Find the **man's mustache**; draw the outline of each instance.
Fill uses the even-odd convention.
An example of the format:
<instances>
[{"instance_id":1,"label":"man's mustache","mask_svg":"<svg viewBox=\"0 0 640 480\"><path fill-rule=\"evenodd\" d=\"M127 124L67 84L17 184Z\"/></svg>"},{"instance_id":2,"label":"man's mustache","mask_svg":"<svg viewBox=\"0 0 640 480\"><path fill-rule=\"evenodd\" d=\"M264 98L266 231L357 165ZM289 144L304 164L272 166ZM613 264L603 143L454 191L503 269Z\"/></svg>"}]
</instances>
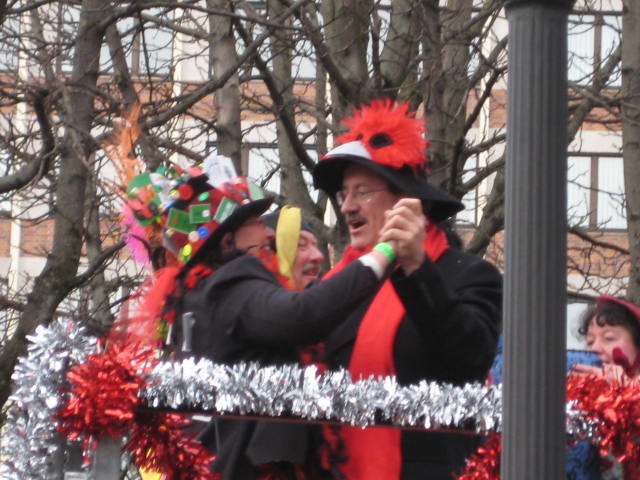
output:
<instances>
[{"instance_id":1,"label":"man's mustache","mask_svg":"<svg viewBox=\"0 0 640 480\"><path fill-rule=\"evenodd\" d=\"M349 213L345 214L345 219L347 223L357 222L364 223L366 222L366 219L360 214L356 212L352 213Z\"/></svg>"}]
</instances>

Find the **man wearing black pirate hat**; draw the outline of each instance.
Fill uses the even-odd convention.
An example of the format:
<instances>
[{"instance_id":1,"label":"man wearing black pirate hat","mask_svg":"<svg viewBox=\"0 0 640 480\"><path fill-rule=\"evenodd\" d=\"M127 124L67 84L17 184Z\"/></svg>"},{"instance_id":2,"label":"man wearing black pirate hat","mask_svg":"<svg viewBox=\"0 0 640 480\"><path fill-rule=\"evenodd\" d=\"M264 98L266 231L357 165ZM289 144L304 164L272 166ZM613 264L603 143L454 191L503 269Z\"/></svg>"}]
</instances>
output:
<instances>
[{"instance_id":1,"label":"man wearing black pirate hat","mask_svg":"<svg viewBox=\"0 0 640 480\"><path fill-rule=\"evenodd\" d=\"M338 145L318 162L313 173L314 184L335 198L348 226L351 241L342 260L329 272L330 276L372 249L384 252L398 264L378 293L372 295L331 334L324 347L329 368L348 367L355 379L372 375L395 375L402 386L428 380L459 384L484 380L491 365L498 337L502 291L501 276L494 266L479 258L452 247L446 233L436 225L464 208L460 202L427 182L425 170L427 142L421 122L408 113L407 104L397 105L387 100L378 100L355 111L353 116L343 121L349 130L337 140ZM378 480L413 479L448 480L463 467L465 459L477 446L477 438L465 434L407 431L385 428L358 429L344 426L339 432L343 445L337 456L348 459L338 466L348 480Z\"/></svg>"}]
</instances>

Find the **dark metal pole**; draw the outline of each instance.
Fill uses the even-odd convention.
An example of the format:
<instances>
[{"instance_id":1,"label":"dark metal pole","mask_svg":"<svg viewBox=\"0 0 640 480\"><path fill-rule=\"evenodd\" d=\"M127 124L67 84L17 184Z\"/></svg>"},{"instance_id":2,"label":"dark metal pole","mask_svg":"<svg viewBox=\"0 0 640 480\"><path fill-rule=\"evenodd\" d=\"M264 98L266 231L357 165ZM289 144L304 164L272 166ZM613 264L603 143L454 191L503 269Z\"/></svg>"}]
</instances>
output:
<instances>
[{"instance_id":1,"label":"dark metal pole","mask_svg":"<svg viewBox=\"0 0 640 480\"><path fill-rule=\"evenodd\" d=\"M509 30L507 152L505 203L504 377L503 445L501 477L506 480L559 480L565 478L565 418L566 278L566 220L567 56L567 14L573 2L568 0L511 0L506 2Z\"/></svg>"},{"instance_id":2,"label":"dark metal pole","mask_svg":"<svg viewBox=\"0 0 640 480\"><path fill-rule=\"evenodd\" d=\"M91 476L92 480L119 480L121 477L120 467L121 459L121 439L115 439L108 437L100 441L95 452Z\"/></svg>"}]
</instances>

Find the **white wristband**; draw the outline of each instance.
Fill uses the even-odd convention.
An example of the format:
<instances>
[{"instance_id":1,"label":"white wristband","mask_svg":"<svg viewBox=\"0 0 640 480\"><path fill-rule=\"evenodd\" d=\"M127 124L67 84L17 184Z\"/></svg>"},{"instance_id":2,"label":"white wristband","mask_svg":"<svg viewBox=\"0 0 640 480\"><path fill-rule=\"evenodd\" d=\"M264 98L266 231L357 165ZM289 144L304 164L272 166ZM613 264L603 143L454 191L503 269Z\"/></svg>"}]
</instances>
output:
<instances>
[{"instance_id":1,"label":"white wristband","mask_svg":"<svg viewBox=\"0 0 640 480\"><path fill-rule=\"evenodd\" d=\"M379 280L383 277L385 272L385 268L375 259L371 253L368 253L358 258L358 260L362 262L362 264L370 268L375 274L377 279Z\"/></svg>"}]
</instances>

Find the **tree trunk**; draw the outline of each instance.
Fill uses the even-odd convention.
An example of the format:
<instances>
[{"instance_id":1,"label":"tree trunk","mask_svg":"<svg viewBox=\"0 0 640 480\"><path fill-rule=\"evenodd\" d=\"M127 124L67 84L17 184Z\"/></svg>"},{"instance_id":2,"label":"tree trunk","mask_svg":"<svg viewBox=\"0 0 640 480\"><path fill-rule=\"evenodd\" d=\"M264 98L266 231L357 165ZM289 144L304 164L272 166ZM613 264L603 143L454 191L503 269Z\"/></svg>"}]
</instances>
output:
<instances>
[{"instance_id":1,"label":"tree trunk","mask_svg":"<svg viewBox=\"0 0 640 480\"><path fill-rule=\"evenodd\" d=\"M66 129L61 150L61 164L55 188L56 207L54 217L53 245L42 273L36 278L24 312L14 334L0 354L0 405L4 405L10 393L10 380L17 358L26 351L26 336L32 333L37 326L50 321L58 305L75 286L75 279L80 259L83 240L84 209L75 207L82 202L88 172L86 167L92 146L89 128L93 123L94 112L93 95L97 82L102 32L95 28L104 16L105 0L86 0L83 4L70 84L72 88L64 93L61 114L66 125Z\"/></svg>"},{"instance_id":2,"label":"tree trunk","mask_svg":"<svg viewBox=\"0 0 640 480\"><path fill-rule=\"evenodd\" d=\"M387 91L391 89L398 89L406 79L410 72L414 72L419 43L416 41L419 30L419 16L415 13L419 8L419 2L415 0L397 0L391 3L391 15L388 34L380 58L380 74L382 81L381 87Z\"/></svg>"},{"instance_id":3,"label":"tree trunk","mask_svg":"<svg viewBox=\"0 0 640 480\"><path fill-rule=\"evenodd\" d=\"M622 40L622 104L621 108L623 143L623 159L627 210L628 232L631 266L628 285L627 297L636 304L640 304L640 150L640 11L640 6L636 0L625 0L622 24L623 33Z\"/></svg>"},{"instance_id":4,"label":"tree trunk","mask_svg":"<svg viewBox=\"0 0 640 480\"><path fill-rule=\"evenodd\" d=\"M271 50L273 69L272 75L275 87L278 91L278 97L282 99L282 104L274 104L274 112L277 119L276 123L277 139L281 178L280 193L286 199L287 203L306 209L312 204L302 174L301 165L296 156L283 124L279 118L286 115L290 119L295 120L295 106L296 100L293 93L293 84L291 76L292 70L292 45L293 39L290 30L280 29L275 31L271 39ZM286 7L280 0L268 0L268 8L271 18L277 18L285 11Z\"/></svg>"},{"instance_id":5,"label":"tree trunk","mask_svg":"<svg viewBox=\"0 0 640 480\"><path fill-rule=\"evenodd\" d=\"M114 320L109 308L109 293L106 283L103 269L98 269L96 273L91 280L89 291L91 298L89 313L87 323L90 333L100 337L108 332ZM87 180L85 197L86 225L86 240L87 260L88 264L92 264L98 260L102 254L102 241L100 227L99 200L96 194L96 185L92 176Z\"/></svg>"},{"instance_id":6,"label":"tree trunk","mask_svg":"<svg viewBox=\"0 0 640 480\"><path fill-rule=\"evenodd\" d=\"M372 2L368 0L324 0L321 5L321 12L324 20L326 43L345 80L352 85L353 98L344 98L336 88L331 89L333 112L334 132L340 133L344 130L339 121L349 113L351 107L368 100L365 87L369 76L366 59L368 44L369 18Z\"/></svg>"},{"instance_id":7,"label":"tree trunk","mask_svg":"<svg viewBox=\"0 0 640 480\"><path fill-rule=\"evenodd\" d=\"M240 106L240 95L238 74L234 74L226 82L223 87L215 91L217 150L219 154L230 157L233 161L239 174L247 174L241 170L241 129ZM209 15L209 23L211 35L210 55L212 70L212 77L215 81L231 67L238 59L232 28L232 22L230 17L221 15ZM228 0L206 0L208 8L231 13Z\"/></svg>"},{"instance_id":8,"label":"tree trunk","mask_svg":"<svg viewBox=\"0 0 640 480\"><path fill-rule=\"evenodd\" d=\"M426 12L426 25L424 42L427 78L425 82L425 93L428 136L431 143L429 150L431 177L431 182L450 191L456 190L451 186L458 180L458 176L463 166L459 164L460 151L456 151L457 140L465 135L464 128L466 117L466 105L469 81L467 73L470 55L468 42L462 40L463 28L471 17L471 0L451 0L447 11L442 12L437 8L438 2L430 3Z\"/></svg>"}]
</instances>

